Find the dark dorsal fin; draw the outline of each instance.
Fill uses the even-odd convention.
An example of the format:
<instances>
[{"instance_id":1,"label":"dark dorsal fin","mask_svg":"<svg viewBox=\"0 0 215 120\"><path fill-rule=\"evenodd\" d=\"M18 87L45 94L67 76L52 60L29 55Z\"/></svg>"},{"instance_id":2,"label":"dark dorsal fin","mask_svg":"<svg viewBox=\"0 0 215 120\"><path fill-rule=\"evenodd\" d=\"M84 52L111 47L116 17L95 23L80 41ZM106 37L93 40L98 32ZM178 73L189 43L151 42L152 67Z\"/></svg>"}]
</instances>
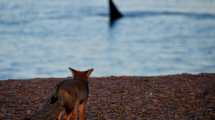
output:
<instances>
[{"instance_id":1,"label":"dark dorsal fin","mask_svg":"<svg viewBox=\"0 0 215 120\"><path fill-rule=\"evenodd\" d=\"M114 4L112 0L109 0L109 11L110 21L113 22L122 17L123 16Z\"/></svg>"}]
</instances>

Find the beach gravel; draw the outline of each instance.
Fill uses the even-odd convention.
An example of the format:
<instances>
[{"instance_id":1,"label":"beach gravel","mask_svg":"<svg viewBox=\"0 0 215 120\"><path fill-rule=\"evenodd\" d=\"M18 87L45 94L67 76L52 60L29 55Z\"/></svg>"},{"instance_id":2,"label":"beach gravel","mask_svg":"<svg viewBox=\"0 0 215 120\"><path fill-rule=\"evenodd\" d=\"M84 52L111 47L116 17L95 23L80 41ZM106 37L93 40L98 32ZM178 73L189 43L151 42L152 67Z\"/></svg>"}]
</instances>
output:
<instances>
[{"instance_id":1,"label":"beach gravel","mask_svg":"<svg viewBox=\"0 0 215 120\"><path fill-rule=\"evenodd\" d=\"M181 74L179 75L172 75L148 77L134 76L121 76L99 77L94 77L89 80L90 92L87 108L87 119L90 120L215 120L215 74L200 74L196 75L186 74ZM48 101L56 85L65 78L33 78L35 79L17 80L0 80L0 120L22 120L29 117L37 111L41 109L43 105Z\"/></svg>"}]
</instances>

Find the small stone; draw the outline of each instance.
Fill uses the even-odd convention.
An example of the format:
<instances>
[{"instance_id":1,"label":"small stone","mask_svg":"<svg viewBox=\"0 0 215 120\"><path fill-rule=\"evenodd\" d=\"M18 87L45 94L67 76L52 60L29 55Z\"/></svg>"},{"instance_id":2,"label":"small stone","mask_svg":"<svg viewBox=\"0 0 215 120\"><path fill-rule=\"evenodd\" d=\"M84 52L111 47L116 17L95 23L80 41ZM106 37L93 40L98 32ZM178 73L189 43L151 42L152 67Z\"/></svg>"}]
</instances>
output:
<instances>
[{"instance_id":1,"label":"small stone","mask_svg":"<svg viewBox=\"0 0 215 120\"><path fill-rule=\"evenodd\" d=\"M27 110L26 112L29 116L31 114L31 110Z\"/></svg>"}]
</instances>

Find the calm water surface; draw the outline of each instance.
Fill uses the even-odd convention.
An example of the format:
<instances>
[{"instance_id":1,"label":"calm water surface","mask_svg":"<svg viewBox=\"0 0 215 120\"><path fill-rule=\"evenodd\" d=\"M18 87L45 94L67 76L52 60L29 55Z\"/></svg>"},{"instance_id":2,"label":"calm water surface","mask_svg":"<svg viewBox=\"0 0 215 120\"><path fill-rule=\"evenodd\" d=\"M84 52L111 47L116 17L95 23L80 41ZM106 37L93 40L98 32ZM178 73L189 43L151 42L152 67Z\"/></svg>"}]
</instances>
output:
<instances>
[{"instance_id":1,"label":"calm water surface","mask_svg":"<svg viewBox=\"0 0 215 120\"><path fill-rule=\"evenodd\" d=\"M127 75L157 75L181 73L190 72L188 73L215 72L215 0L127 0L114 0L118 7L124 13L125 17L115 23L113 27L108 26L108 8L106 0L11 0L0 0L0 79L28 78L37 77L63 77L69 75L69 71L67 69L69 66L83 70L92 67L96 69L92 76Z\"/></svg>"}]
</instances>

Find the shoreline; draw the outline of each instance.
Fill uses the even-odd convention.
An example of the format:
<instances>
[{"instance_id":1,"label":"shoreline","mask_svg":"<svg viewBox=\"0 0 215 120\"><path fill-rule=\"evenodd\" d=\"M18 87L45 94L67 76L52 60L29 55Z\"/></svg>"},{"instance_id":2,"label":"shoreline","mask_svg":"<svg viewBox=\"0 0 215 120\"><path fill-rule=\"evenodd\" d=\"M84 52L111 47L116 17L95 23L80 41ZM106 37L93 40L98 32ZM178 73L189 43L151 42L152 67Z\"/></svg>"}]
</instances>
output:
<instances>
[{"instance_id":1,"label":"shoreline","mask_svg":"<svg viewBox=\"0 0 215 120\"><path fill-rule=\"evenodd\" d=\"M185 73L173 74L169 74L153 75L116 75L100 76L94 76L90 77L91 79L102 78L117 77L146 77L144 78L151 77L160 77L175 76L185 76L183 75L187 76L185 75L192 76L200 76L204 75L211 76L215 75L215 73L210 73L204 72L206 73L202 72L204 73ZM0 83L2 81L14 80L12 81L19 80L39 80L44 79L44 80L48 79L46 80L51 79L64 79L72 77L70 76L66 76L64 77L39 77L19 78L15 79L17 78L13 79L14 78L10 79L12 78L6 79L0 79Z\"/></svg>"},{"instance_id":2,"label":"shoreline","mask_svg":"<svg viewBox=\"0 0 215 120\"><path fill-rule=\"evenodd\" d=\"M151 76L119 76L97 77L93 77L89 79L90 94L87 109L87 116L88 120L106 120L110 119L117 120L130 120L135 119L140 120L144 119L149 120L164 120L168 119L175 120L202 119L207 120L215 119L215 102L214 104L215 96L215 73L188 74L171 75ZM21 120L32 115L35 112L41 108L53 91L55 85L65 78L32 78L30 79L23 79L19 80L15 79L4 80L0 80L0 119L5 120Z\"/></svg>"}]
</instances>

